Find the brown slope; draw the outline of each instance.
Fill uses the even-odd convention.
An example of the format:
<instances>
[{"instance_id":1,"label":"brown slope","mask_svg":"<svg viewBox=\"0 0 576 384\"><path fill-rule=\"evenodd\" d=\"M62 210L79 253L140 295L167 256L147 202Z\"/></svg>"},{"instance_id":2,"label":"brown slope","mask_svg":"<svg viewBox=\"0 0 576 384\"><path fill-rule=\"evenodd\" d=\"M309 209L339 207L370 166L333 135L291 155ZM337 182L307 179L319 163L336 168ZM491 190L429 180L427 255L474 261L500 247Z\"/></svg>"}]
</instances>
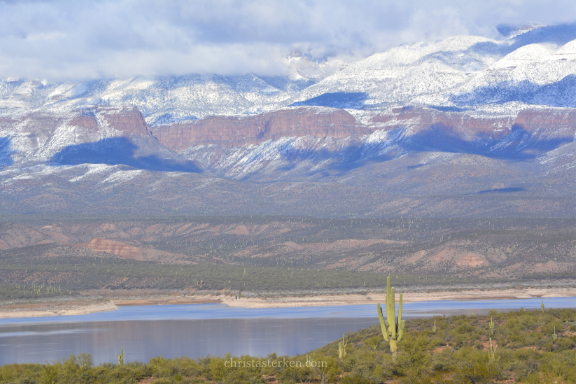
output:
<instances>
[{"instance_id":1,"label":"brown slope","mask_svg":"<svg viewBox=\"0 0 576 384\"><path fill-rule=\"evenodd\" d=\"M120 256L124 258L132 258L143 252L140 248L121 242L116 241L112 241L100 238L95 238L90 241L86 243L79 244L78 246L89 248L98 252L104 252L114 254Z\"/></svg>"}]
</instances>

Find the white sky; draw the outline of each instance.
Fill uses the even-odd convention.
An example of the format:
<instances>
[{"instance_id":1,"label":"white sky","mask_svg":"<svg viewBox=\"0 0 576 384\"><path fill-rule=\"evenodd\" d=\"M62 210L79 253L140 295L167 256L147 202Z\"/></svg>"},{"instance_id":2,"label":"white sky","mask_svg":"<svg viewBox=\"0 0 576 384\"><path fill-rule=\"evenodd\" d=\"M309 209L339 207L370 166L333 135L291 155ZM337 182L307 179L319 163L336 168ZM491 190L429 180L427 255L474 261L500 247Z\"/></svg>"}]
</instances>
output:
<instances>
[{"instance_id":1,"label":"white sky","mask_svg":"<svg viewBox=\"0 0 576 384\"><path fill-rule=\"evenodd\" d=\"M83 80L107 77L128 77L138 75L163 75L193 73L235 74L251 72L270 75L283 73L282 57L297 49L317 59L338 57L347 60L355 60L403 43L438 39L454 35L477 35L498 38L497 24L520 25L535 22L546 24L571 23L576 22L576 0L558 0L553 1L537 0L437 0L390 1L344 0L238 0L124 0L84 1L80 0L22 1L0 0L0 78L23 77L53 80Z\"/></svg>"}]
</instances>

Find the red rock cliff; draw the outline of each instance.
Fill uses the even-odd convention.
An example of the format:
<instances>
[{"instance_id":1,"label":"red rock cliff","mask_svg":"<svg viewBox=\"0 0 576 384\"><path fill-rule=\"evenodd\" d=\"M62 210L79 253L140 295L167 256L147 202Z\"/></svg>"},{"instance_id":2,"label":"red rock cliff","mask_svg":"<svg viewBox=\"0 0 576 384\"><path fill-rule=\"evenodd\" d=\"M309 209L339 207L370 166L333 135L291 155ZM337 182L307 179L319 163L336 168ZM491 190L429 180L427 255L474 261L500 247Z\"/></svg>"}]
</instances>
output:
<instances>
[{"instance_id":1,"label":"red rock cliff","mask_svg":"<svg viewBox=\"0 0 576 384\"><path fill-rule=\"evenodd\" d=\"M218 144L230 146L258 143L267 140L273 140L288 136L293 137L304 136L344 138L354 134L365 134L371 132L370 128L357 124L355 118L347 112L342 110L336 110L328 112L319 112L313 109L299 108L246 117L214 116L190 123L178 124L167 126L154 127L152 131L154 136L164 145L177 151L185 149L193 145L208 144Z\"/></svg>"}]
</instances>

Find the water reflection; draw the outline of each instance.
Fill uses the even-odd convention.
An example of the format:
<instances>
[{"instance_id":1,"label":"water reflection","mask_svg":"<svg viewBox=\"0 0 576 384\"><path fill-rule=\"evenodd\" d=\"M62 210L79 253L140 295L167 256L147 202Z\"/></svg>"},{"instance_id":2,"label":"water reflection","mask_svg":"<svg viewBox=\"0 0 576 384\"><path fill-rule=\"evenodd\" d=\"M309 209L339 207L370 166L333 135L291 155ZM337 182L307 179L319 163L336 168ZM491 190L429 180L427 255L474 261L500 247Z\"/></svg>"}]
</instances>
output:
<instances>
[{"instance_id":1,"label":"water reflection","mask_svg":"<svg viewBox=\"0 0 576 384\"><path fill-rule=\"evenodd\" d=\"M0 327L0 363L25 362L44 363L59 360L67 357L71 354L92 353L95 363L116 362L116 355L123 346L126 361L147 361L152 357L160 355L169 358L184 356L196 357L231 353L235 355L249 354L255 356L265 356L274 352L280 355L291 355L304 353L333 341L349 330L354 331L376 324L378 319L370 318L315 318L311 319L226 319L190 320L121 321L73 323L12 324Z\"/></svg>"}]
</instances>

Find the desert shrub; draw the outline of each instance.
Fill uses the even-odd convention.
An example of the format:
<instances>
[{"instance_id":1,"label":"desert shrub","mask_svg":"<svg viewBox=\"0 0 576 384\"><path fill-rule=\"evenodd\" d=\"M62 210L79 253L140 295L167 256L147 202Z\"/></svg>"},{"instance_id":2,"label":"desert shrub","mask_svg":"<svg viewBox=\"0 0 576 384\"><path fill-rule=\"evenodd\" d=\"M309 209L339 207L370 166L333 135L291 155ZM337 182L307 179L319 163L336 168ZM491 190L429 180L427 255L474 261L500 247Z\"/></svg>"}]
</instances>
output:
<instances>
[{"instance_id":1,"label":"desert shrub","mask_svg":"<svg viewBox=\"0 0 576 384\"><path fill-rule=\"evenodd\" d=\"M377 349L383 339L381 336L372 336L374 337L367 338L364 342L365 345L373 349Z\"/></svg>"},{"instance_id":2,"label":"desert shrub","mask_svg":"<svg viewBox=\"0 0 576 384\"><path fill-rule=\"evenodd\" d=\"M173 376L176 372L172 361L169 359L161 357L154 357L149 361L148 365L152 370L155 377L165 378Z\"/></svg>"},{"instance_id":3,"label":"desert shrub","mask_svg":"<svg viewBox=\"0 0 576 384\"><path fill-rule=\"evenodd\" d=\"M559 337L556 343L557 350L560 351L569 350L573 348L574 346L574 342L571 338L567 337Z\"/></svg>"},{"instance_id":4,"label":"desert shrub","mask_svg":"<svg viewBox=\"0 0 576 384\"><path fill-rule=\"evenodd\" d=\"M563 324L559 319L553 318L551 319L549 318L545 320L545 323L541 328L542 333L546 335L552 336L554 329L557 333L563 330Z\"/></svg>"},{"instance_id":5,"label":"desert shrub","mask_svg":"<svg viewBox=\"0 0 576 384\"><path fill-rule=\"evenodd\" d=\"M455 373L455 383L473 383L475 384L492 383L501 376L501 368L495 363L490 363L481 360L477 361L467 360L462 362Z\"/></svg>"},{"instance_id":6,"label":"desert shrub","mask_svg":"<svg viewBox=\"0 0 576 384\"><path fill-rule=\"evenodd\" d=\"M280 383L289 382L295 382L299 383L311 380L312 373L310 368L300 367L287 367L282 370L278 376Z\"/></svg>"},{"instance_id":7,"label":"desert shrub","mask_svg":"<svg viewBox=\"0 0 576 384\"><path fill-rule=\"evenodd\" d=\"M239 368L240 369L234 369L230 371L223 381L224 384L263 384L266 382L262 377L262 375L258 372L252 372L248 370Z\"/></svg>"},{"instance_id":8,"label":"desert shrub","mask_svg":"<svg viewBox=\"0 0 576 384\"><path fill-rule=\"evenodd\" d=\"M453 330L458 334L459 334L463 335L471 333L475 331L475 327L466 319L460 319L462 320L458 320L456 324L456 328Z\"/></svg>"},{"instance_id":9,"label":"desert shrub","mask_svg":"<svg viewBox=\"0 0 576 384\"><path fill-rule=\"evenodd\" d=\"M357 375L350 375L348 376L344 376L340 382L342 384L369 384L374 383L371 381L361 376Z\"/></svg>"},{"instance_id":10,"label":"desert shrub","mask_svg":"<svg viewBox=\"0 0 576 384\"><path fill-rule=\"evenodd\" d=\"M406 372L412 372L419 374L430 368L430 354L427 353L430 348L429 340L425 336L421 334L417 336L408 333L402 341L402 352L398 358L398 362Z\"/></svg>"},{"instance_id":11,"label":"desert shrub","mask_svg":"<svg viewBox=\"0 0 576 384\"><path fill-rule=\"evenodd\" d=\"M209 370L210 376L216 380L221 381L225 377L226 377L229 372L230 368L225 367L225 361L228 358L211 357L209 363Z\"/></svg>"}]
</instances>

